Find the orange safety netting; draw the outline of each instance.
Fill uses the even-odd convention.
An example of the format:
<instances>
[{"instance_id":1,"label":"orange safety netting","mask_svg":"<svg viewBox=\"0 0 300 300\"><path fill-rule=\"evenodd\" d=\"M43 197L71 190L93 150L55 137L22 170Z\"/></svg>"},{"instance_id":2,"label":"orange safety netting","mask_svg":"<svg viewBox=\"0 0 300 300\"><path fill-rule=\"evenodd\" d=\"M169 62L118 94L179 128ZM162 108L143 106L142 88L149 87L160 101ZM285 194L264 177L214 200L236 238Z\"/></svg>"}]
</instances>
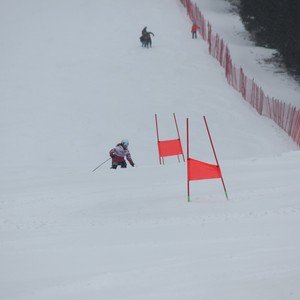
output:
<instances>
[{"instance_id":1,"label":"orange safety netting","mask_svg":"<svg viewBox=\"0 0 300 300\"><path fill-rule=\"evenodd\" d=\"M300 109L293 105L284 102L268 95L264 92L260 85L256 83L254 79L248 78L241 67L236 67L232 60L229 48L223 39L219 35L213 33L211 24L206 20L196 4L194 4L192 0L180 0L186 9L190 18L199 28L203 40L207 41L209 52L220 64L225 70L225 74L228 84L230 85L242 95L243 99L255 108L259 114L269 118L272 120L290 136L299 147L300 145L300 123L299 119Z\"/></svg>"}]
</instances>

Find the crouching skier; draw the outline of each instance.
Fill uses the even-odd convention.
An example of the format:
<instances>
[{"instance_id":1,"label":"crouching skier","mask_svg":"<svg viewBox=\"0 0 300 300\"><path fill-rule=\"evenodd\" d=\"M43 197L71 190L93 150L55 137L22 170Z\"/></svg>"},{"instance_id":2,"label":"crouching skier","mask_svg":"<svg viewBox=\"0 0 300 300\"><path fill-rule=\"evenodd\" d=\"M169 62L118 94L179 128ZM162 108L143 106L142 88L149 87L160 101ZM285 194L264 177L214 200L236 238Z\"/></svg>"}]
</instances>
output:
<instances>
[{"instance_id":1,"label":"crouching skier","mask_svg":"<svg viewBox=\"0 0 300 300\"><path fill-rule=\"evenodd\" d=\"M126 168L127 166L127 162L126 164L125 158L126 156L126 158L132 167L134 167L134 163L131 157L131 155L128 149L129 141L126 139L124 139L120 142L122 143L117 144L114 148L110 150L109 154L112 159L112 169L116 169L120 164L121 168Z\"/></svg>"}]
</instances>

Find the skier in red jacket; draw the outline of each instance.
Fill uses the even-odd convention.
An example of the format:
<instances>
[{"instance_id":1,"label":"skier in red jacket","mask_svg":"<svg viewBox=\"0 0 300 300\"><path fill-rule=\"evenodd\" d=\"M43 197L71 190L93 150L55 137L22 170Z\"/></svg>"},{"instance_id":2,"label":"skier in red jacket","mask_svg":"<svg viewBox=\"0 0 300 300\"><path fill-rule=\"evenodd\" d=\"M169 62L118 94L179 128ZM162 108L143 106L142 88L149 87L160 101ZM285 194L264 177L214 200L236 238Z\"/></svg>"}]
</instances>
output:
<instances>
[{"instance_id":1,"label":"skier in red jacket","mask_svg":"<svg viewBox=\"0 0 300 300\"><path fill-rule=\"evenodd\" d=\"M126 168L127 166L127 162L126 164L125 157L133 168L135 165L131 157L131 155L128 149L129 141L126 139L124 139L120 142L122 143L117 144L114 148L110 150L109 154L112 159L112 169L116 169L120 164L121 168Z\"/></svg>"},{"instance_id":2,"label":"skier in red jacket","mask_svg":"<svg viewBox=\"0 0 300 300\"><path fill-rule=\"evenodd\" d=\"M197 31L199 28L194 22L191 29L192 35L193 40L194 38L197 39Z\"/></svg>"}]
</instances>

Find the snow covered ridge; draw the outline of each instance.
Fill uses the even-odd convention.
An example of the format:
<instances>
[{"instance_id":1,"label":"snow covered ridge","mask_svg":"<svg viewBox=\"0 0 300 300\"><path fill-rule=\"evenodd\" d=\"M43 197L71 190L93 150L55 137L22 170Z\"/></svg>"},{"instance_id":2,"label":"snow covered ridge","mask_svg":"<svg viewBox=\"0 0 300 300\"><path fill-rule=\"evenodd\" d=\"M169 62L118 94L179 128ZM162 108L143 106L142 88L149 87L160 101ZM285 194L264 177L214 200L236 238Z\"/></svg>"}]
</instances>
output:
<instances>
[{"instance_id":1,"label":"snow covered ridge","mask_svg":"<svg viewBox=\"0 0 300 300\"><path fill-rule=\"evenodd\" d=\"M263 89L256 83L254 79L249 79L245 74L242 67L237 67L233 64L230 51L223 39L217 34L213 34L211 24L206 21L202 13L199 9L197 5L190 0L180 0L183 5L184 5L191 20L198 26L200 35L209 44L209 52L220 64L225 70L225 74L228 84L230 85L242 95L243 99L249 103L261 115L271 119L291 137L298 146L300 146L300 110L293 106L282 101L266 95Z\"/></svg>"}]
</instances>

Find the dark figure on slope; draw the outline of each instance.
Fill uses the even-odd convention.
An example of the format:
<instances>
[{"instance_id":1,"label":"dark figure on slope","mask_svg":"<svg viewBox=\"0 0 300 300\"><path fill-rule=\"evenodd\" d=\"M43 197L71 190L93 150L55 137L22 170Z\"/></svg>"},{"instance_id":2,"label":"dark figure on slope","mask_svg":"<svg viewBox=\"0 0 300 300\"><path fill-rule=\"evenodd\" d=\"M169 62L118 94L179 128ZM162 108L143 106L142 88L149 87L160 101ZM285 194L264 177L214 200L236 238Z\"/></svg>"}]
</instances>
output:
<instances>
[{"instance_id":1,"label":"dark figure on slope","mask_svg":"<svg viewBox=\"0 0 300 300\"><path fill-rule=\"evenodd\" d=\"M147 26L145 26L142 31L142 35L144 35L147 31Z\"/></svg>"},{"instance_id":2,"label":"dark figure on slope","mask_svg":"<svg viewBox=\"0 0 300 300\"><path fill-rule=\"evenodd\" d=\"M134 163L131 157L131 155L128 149L129 141L126 139L124 139L120 142L122 143L117 144L114 148L110 150L109 154L112 159L112 169L116 169L120 164L121 168L126 168L127 166L127 162L126 164L125 157L133 168L134 164Z\"/></svg>"},{"instance_id":3,"label":"dark figure on slope","mask_svg":"<svg viewBox=\"0 0 300 300\"><path fill-rule=\"evenodd\" d=\"M151 49L152 45L151 35L153 36L155 35L151 32L148 32L147 30L147 26L143 28L142 32L142 36L140 38L141 44L142 42L142 47L148 48L150 47Z\"/></svg>"}]
</instances>

